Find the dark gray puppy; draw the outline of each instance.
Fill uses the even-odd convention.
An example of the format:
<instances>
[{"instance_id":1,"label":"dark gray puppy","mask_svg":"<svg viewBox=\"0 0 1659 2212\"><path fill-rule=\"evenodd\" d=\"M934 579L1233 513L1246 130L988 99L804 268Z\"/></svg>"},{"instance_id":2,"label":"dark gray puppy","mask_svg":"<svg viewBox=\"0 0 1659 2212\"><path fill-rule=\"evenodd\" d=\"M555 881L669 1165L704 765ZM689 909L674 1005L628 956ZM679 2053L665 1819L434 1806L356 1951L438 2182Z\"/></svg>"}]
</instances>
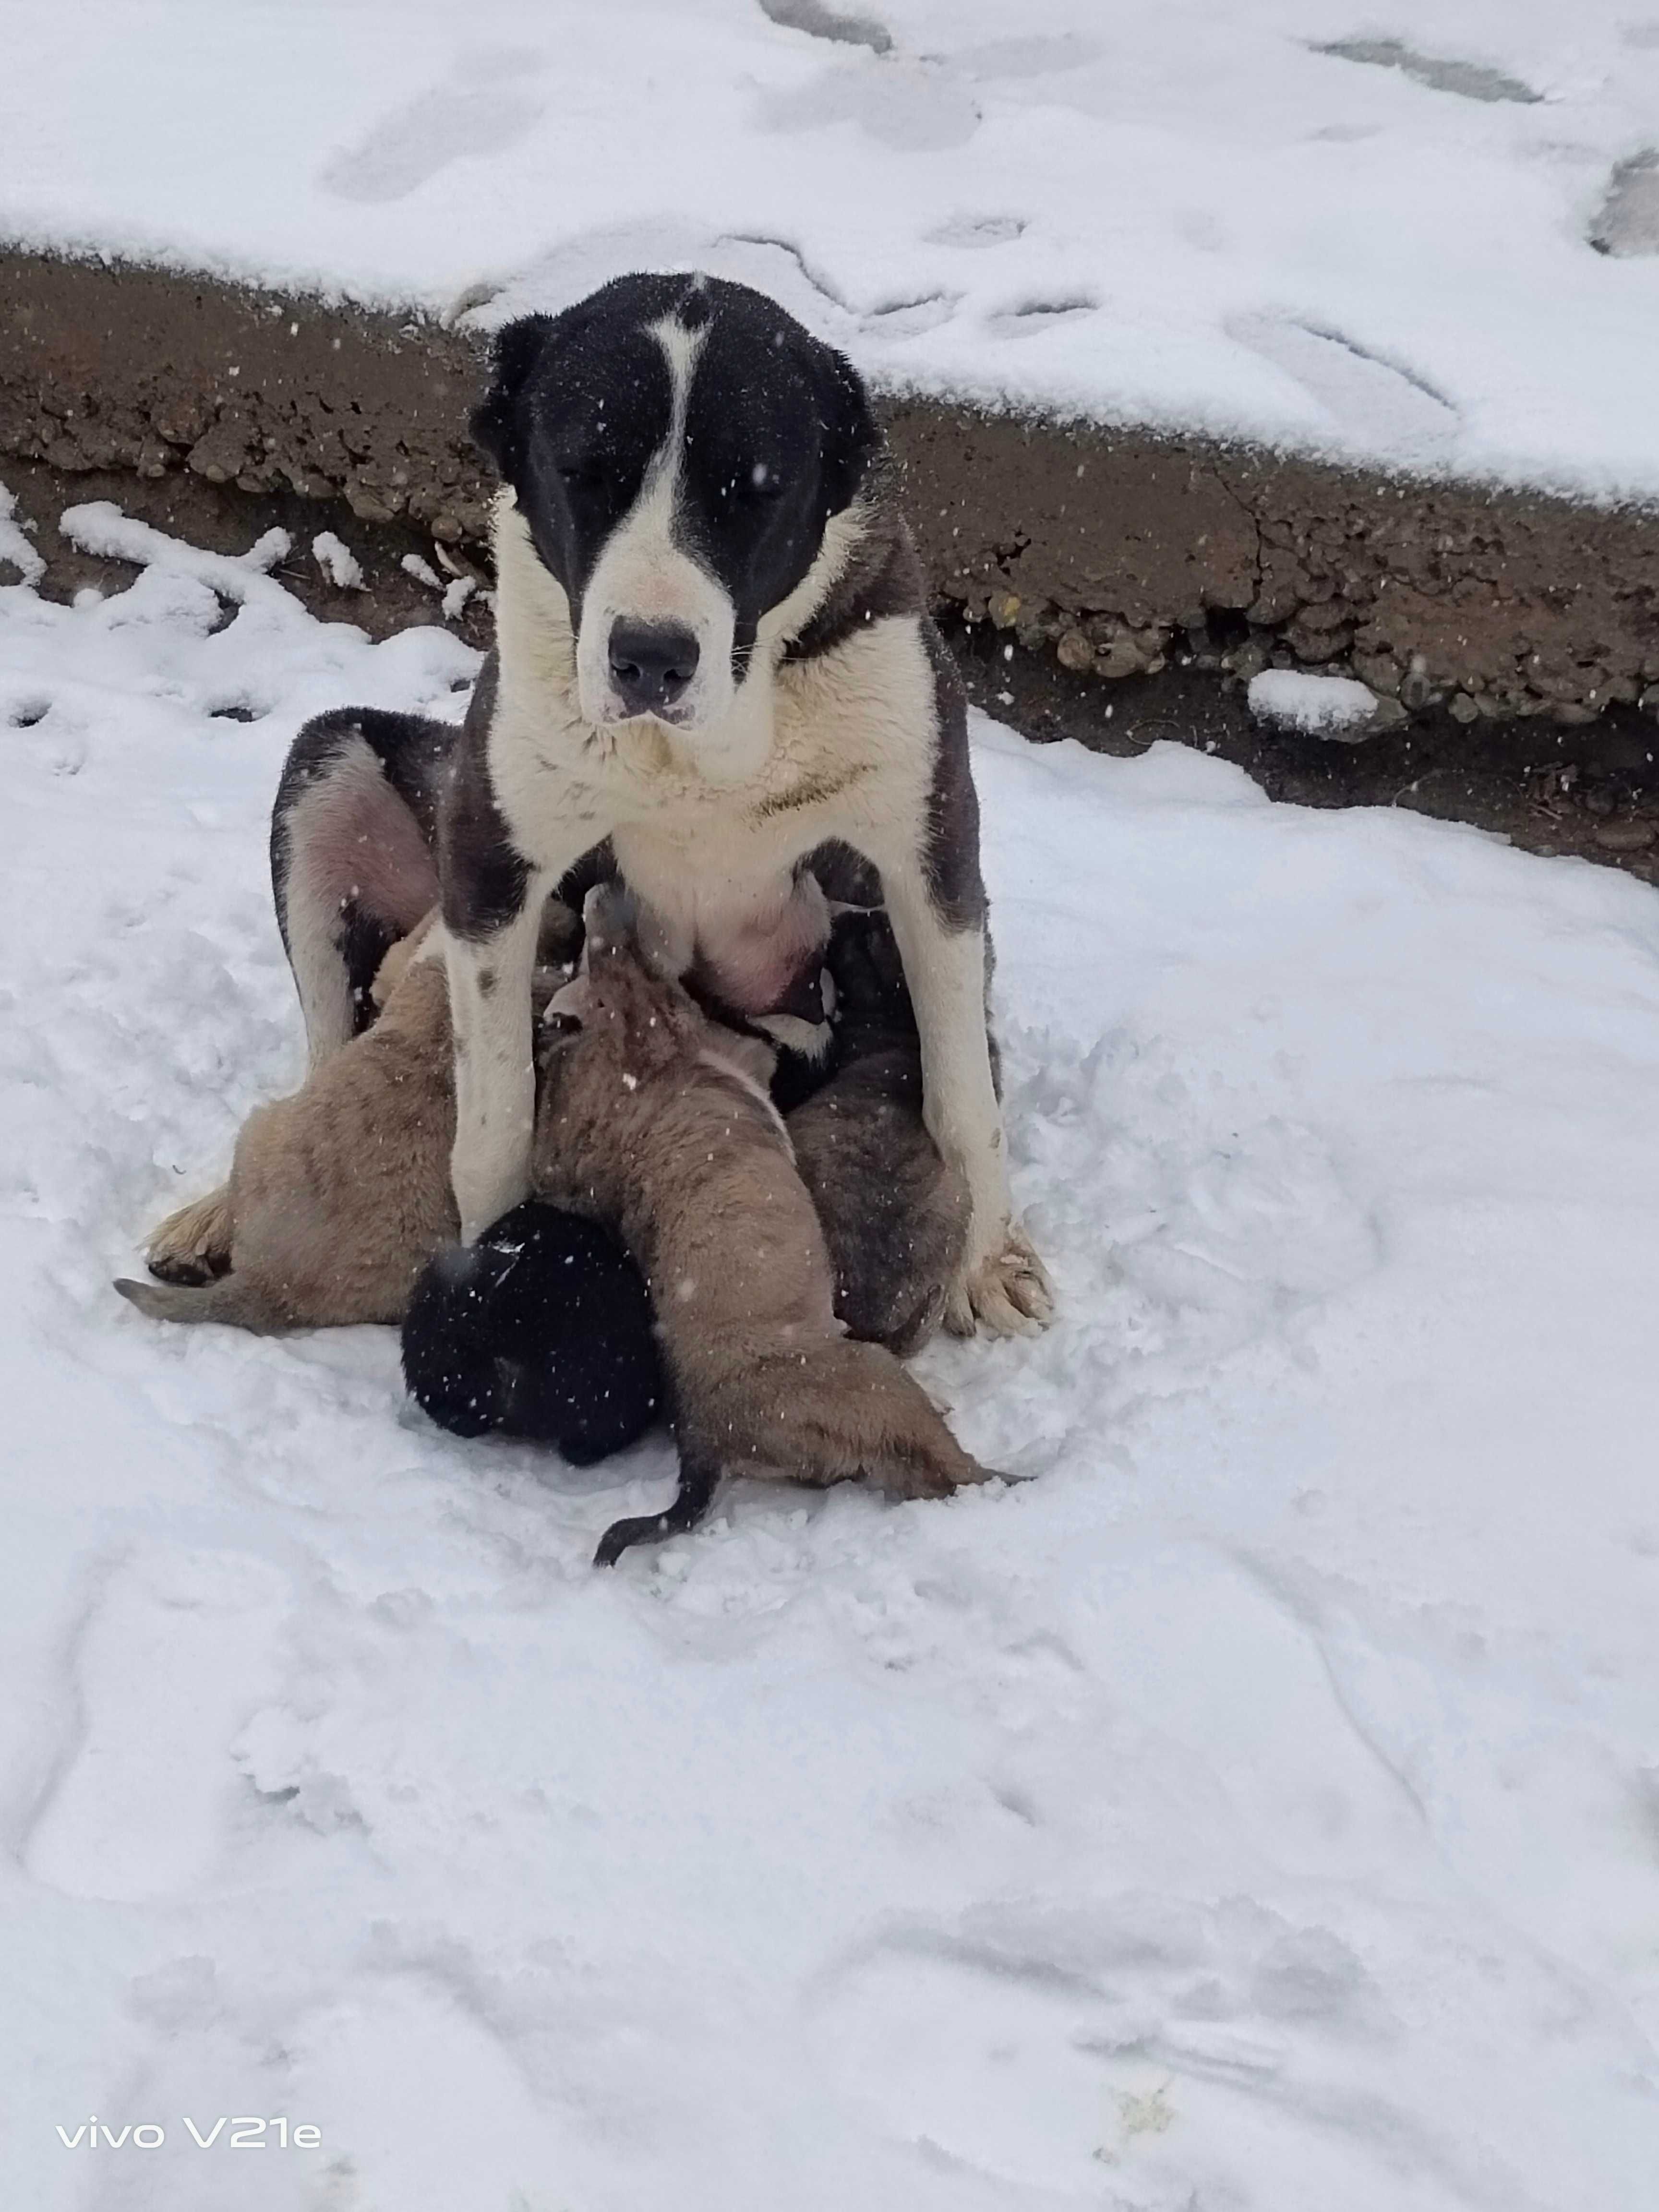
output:
<instances>
[{"instance_id":1,"label":"dark gray puppy","mask_svg":"<svg viewBox=\"0 0 1659 2212\"><path fill-rule=\"evenodd\" d=\"M787 1121L799 1172L813 1200L835 1268L835 1310L851 1334L908 1358L937 1333L965 1245L970 1211L963 1173L943 1158L923 1122L921 1048L902 961L886 915L879 910L846 909L836 916L826 958L834 995L832 1074Z\"/></svg>"}]
</instances>

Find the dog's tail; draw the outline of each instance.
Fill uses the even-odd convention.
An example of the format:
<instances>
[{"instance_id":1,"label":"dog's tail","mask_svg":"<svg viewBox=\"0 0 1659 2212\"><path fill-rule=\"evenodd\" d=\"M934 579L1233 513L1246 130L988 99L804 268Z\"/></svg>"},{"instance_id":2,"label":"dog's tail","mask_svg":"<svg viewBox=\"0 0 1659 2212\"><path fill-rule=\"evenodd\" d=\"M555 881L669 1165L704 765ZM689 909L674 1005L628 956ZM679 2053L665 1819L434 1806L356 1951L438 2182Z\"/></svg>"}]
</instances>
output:
<instances>
[{"instance_id":1,"label":"dog's tail","mask_svg":"<svg viewBox=\"0 0 1659 2212\"><path fill-rule=\"evenodd\" d=\"M179 1323L216 1322L260 1334L280 1334L294 1327L291 1316L248 1277L233 1273L200 1286L117 1279L112 1287L142 1312L153 1318Z\"/></svg>"}]
</instances>

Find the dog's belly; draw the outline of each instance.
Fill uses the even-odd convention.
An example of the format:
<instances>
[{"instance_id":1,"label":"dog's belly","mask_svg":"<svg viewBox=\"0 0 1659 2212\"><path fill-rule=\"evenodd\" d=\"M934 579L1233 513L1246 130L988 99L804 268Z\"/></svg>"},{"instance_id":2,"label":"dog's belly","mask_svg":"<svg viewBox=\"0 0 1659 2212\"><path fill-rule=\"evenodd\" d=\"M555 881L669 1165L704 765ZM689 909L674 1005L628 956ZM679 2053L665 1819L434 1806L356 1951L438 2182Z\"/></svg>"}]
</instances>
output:
<instances>
[{"instance_id":1,"label":"dog's belly","mask_svg":"<svg viewBox=\"0 0 1659 2212\"><path fill-rule=\"evenodd\" d=\"M691 967L698 984L720 1003L750 1018L782 1012L814 1021L821 1018L823 1000L819 982L828 939L827 912L824 927L803 927L799 918L791 915L770 933L754 926L724 931L717 925L698 934Z\"/></svg>"},{"instance_id":2,"label":"dog's belly","mask_svg":"<svg viewBox=\"0 0 1659 2212\"><path fill-rule=\"evenodd\" d=\"M713 839L702 854L675 841L623 831L613 842L619 871L643 905L640 938L648 960L660 972L685 975L695 970L698 982L733 1011L752 1017L796 1010L803 984L816 984L830 933L830 913L823 892L811 873L797 874L770 840L736 848Z\"/></svg>"}]
</instances>

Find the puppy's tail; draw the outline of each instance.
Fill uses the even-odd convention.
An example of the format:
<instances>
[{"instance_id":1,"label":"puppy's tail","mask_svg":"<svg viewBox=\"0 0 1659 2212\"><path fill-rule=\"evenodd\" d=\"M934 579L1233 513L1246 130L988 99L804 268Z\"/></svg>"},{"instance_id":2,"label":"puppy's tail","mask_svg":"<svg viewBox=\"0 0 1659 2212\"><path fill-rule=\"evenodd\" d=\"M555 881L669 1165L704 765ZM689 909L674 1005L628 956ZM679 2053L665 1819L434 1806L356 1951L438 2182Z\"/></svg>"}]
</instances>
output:
<instances>
[{"instance_id":1,"label":"puppy's tail","mask_svg":"<svg viewBox=\"0 0 1659 2212\"><path fill-rule=\"evenodd\" d=\"M719 1483L721 1470L717 1461L688 1456L682 1460L678 1491L668 1507L655 1515L620 1519L606 1528L595 1552L594 1566L613 1566L624 1551L641 1541L658 1541L695 1527L707 1515Z\"/></svg>"},{"instance_id":2,"label":"puppy's tail","mask_svg":"<svg viewBox=\"0 0 1659 2212\"><path fill-rule=\"evenodd\" d=\"M142 1312L155 1319L180 1323L216 1322L261 1334L280 1334L294 1327L291 1316L248 1278L234 1273L200 1286L117 1279L112 1287Z\"/></svg>"}]
</instances>

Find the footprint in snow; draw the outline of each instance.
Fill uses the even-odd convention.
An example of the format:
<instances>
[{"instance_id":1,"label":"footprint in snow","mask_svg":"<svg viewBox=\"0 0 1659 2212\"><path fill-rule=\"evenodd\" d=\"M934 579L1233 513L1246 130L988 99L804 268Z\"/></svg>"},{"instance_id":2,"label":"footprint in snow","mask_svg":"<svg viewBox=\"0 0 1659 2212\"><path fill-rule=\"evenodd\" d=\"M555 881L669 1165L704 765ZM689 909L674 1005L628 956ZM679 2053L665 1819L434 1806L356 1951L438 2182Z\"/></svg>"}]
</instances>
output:
<instances>
[{"instance_id":1,"label":"footprint in snow","mask_svg":"<svg viewBox=\"0 0 1659 2212\"><path fill-rule=\"evenodd\" d=\"M1395 70L1422 87L1485 103L1537 104L1543 96L1523 82L1490 64L1425 54L1395 39L1356 37L1314 46L1313 52L1352 63Z\"/></svg>"},{"instance_id":2,"label":"footprint in snow","mask_svg":"<svg viewBox=\"0 0 1659 2212\"><path fill-rule=\"evenodd\" d=\"M1030 228L1025 219L1012 216L977 216L966 214L950 218L923 235L923 242L962 250L981 250L1015 241Z\"/></svg>"},{"instance_id":3,"label":"footprint in snow","mask_svg":"<svg viewBox=\"0 0 1659 2212\"><path fill-rule=\"evenodd\" d=\"M71 1896L127 1901L179 1893L209 1874L220 1850L226 1820L245 1790L231 1754L230 1744L251 1711L274 1688L275 1644L287 1610L287 1583L276 1570L246 1554L156 1548L139 1552L119 1564L94 1601L75 1642L71 1688L79 1725L27 1838L22 1858L32 1877Z\"/></svg>"},{"instance_id":4,"label":"footprint in snow","mask_svg":"<svg viewBox=\"0 0 1659 2212\"><path fill-rule=\"evenodd\" d=\"M853 121L878 143L902 152L948 150L969 142L979 126L981 110L951 65L927 61L872 56L860 63L833 66L804 86L765 98L760 109L761 127L776 131L816 129Z\"/></svg>"},{"instance_id":5,"label":"footprint in snow","mask_svg":"<svg viewBox=\"0 0 1659 2212\"><path fill-rule=\"evenodd\" d=\"M1599 252L1614 258L1645 257L1659 253L1659 151L1650 148L1617 166L1612 173L1605 195L1587 233L1589 243Z\"/></svg>"},{"instance_id":6,"label":"footprint in snow","mask_svg":"<svg viewBox=\"0 0 1659 2212\"><path fill-rule=\"evenodd\" d=\"M840 12L826 4L826 0L758 0L763 12L774 24L833 43L866 46L878 56L891 52L893 42L890 31L873 17Z\"/></svg>"},{"instance_id":7,"label":"footprint in snow","mask_svg":"<svg viewBox=\"0 0 1659 2212\"><path fill-rule=\"evenodd\" d=\"M561 2189L546 2195L550 2174L569 2181L573 2153L557 2099L534 2094L514 2035L479 2000L464 1970L458 1987L448 1960L401 1973L363 1975L338 1999L284 2030L292 2058L289 2109L313 2115L337 2161L348 2163L359 2187L343 2203L403 2207L555 2208L568 2201ZM455 2115L453 2124L410 2125L410 2115Z\"/></svg>"},{"instance_id":8,"label":"footprint in snow","mask_svg":"<svg viewBox=\"0 0 1659 2212\"><path fill-rule=\"evenodd\" d=\"M986 315L983 326L990 336L1006 340L1033 337L1060 325L1085 319L1097 312L1098 303L1090 298L1049 301L1034 301Z\"/></svg>"},{"instance_id":9,"label":"footprint in snow","mask_svg":"<svg viewBox=\"0 0 1659 2212\"><path fill-rule=\"evenodd\" d=\"M832 1972L812 2007L810 2026L830 2076L848 2095L882 2112L893 2133L998 2182L1093 2197L1101 2171L1173 2154L1185 2185L1172 2202L1188 2202L1202 2145L1236 2121L1241 2094L1269 2106L1291 2101L1297 2033L1325 2027L1363 2050L1374 2043L1376 1996L1361 1960L1337 1935L1240 1899L1213 1906L1171 1894L1125 1889L1107 1901L1070 1904L995 1902L972 1907L951 1926L890 1928ZM1362 2149L1357 2167L1342 2161L1350 2183L1370 2164Z\"/></svg>"},{"instance_id":10,"label":"footprint in snow","mask_svg":"<svg viewBox=\"0 0 1659 2212\"><path fill-rule=\"evenodd\" d=\"M419 94L382 118L356 145L333 156L319 178L325 189L346 200L380 204L405 198L457 160L492 155L522 140L547 111L548 99L527 88L523 81L545 67L539 53L495 50L477 56L453 79Z\"/></svg>"},{"instance_id":11,"label":"footprint in snow","mask_svg":"<svg viewBox=\"0 0 1659 2212\"><path fill-rule=\"evenodd\" d=\"M1060 74L1085 66L1095 59L1100 51L1091 40L1073 32L1056 35L1018 37L994 40L959 51L951 57L954 65L975 81L1014 81Z\"/></svg>"},{"instance_id":12,"label":"footprint in snow","mask_svg":"<svg viewBox=\"0 0 1659 2212\"><path fill-rule=\"evenodd\" d=\"M1456 410L1415 372L1384 359L1340 331L1320 329L1286 315L1254 312L1231 317L1225 326L1229 336L1293 380L1328 416L1369 446L1425 454L1446 447L1455 436L1460 419Z\"/></svg>"},{"instance_id":13,"label":"footprint in snow","mask_svg":"<svg viewBox=\"0 0 1659 2212\"><path fill-rule=\"evenodd\" d=\"M914 300L899 301L869 310L860 317L861 326L868 336L885 338L905 338L927 331L951 319L961 295L949 293L936 293Z\"/></svg>"}]
</instances>

